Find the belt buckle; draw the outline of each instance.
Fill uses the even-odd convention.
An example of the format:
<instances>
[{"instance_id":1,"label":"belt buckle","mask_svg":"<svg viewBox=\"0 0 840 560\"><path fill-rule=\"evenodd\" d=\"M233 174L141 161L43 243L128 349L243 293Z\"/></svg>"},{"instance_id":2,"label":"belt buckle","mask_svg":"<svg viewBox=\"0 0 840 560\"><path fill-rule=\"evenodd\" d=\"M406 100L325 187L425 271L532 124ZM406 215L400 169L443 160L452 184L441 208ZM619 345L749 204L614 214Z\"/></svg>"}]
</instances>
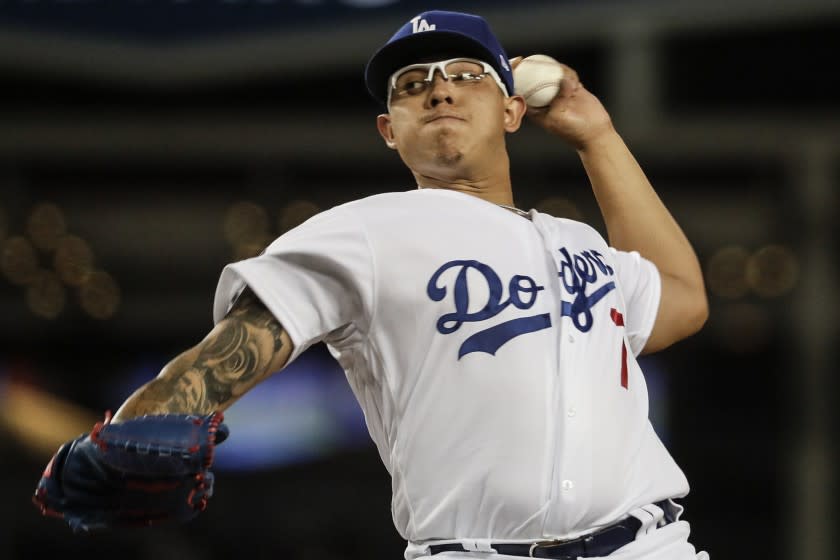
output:
<instances>
[{"instance_id":1,"label":"belt buckle","mask_svg":"<svg viewBox=\"0 0 840 560\"><path fill-rule=\"evenodd\" d=\"M582 539L571 539L569 540L555 540L539 541L535 542L530 545L528 554L530 558L535 558L534 553L536 549L545 548L549 549L566 545L580 540ZM579 555L574 555L563 554L556 556L547 556L555 560L576 560Z\"/></svg>"},{"instance_id":2,"label":"belt buckle","mask_svg":"<svg viewBox=\"0 0 840 560\"><path fill-rule=\"evenodd\" d=\"M534 551L539 548L546 548L560 546L570 541L556 540L549 540L547 541L539 541L535 542L530 545L528 554L530 558L534 558ZM558 558L561 560L567 559L574 560L573 557L565 555L561 557L551 557L554 558Z\"/></svg>"}]
</instances>

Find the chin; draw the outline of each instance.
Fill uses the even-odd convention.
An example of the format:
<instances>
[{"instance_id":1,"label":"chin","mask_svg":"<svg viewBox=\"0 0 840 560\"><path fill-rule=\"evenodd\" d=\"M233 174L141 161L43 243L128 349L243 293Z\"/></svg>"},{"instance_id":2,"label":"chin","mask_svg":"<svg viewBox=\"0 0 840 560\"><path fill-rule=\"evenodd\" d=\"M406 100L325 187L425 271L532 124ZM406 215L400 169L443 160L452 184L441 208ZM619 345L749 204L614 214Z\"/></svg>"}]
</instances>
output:
<instances>
[{"instance_id":1,"label":"chin","mask_svg":"<svg viewBox=\"0 0 840 560\"><path fill-rule=\"evenodd\" d=\"M464 151L453 142L440 142L435 153L435 161L437 165L450 166L460 163L464 158Z\"/></svg>"},{"instance_id":2,"label":"chin","mask_svg":"<svg viewBox=\"0 0 840 560\"><path fill-rule=\"evenodd\" d=\"M459 151L449 151L445 152L438 152L436 159L436 163L441 166L451 167L460 163L463 159L463 153Z\"/></svg>"}]
</instances>

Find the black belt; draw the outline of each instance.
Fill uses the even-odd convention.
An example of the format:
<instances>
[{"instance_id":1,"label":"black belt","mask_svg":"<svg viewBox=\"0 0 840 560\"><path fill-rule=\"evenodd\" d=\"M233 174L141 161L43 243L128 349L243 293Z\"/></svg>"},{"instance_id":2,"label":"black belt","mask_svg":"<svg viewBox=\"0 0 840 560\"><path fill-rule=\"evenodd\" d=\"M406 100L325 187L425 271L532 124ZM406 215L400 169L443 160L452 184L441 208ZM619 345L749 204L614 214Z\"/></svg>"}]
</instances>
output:
<instances>
[{"instance_id":1,"label":"black belt","mask_svg":"<svg viewBox=\"0 0 840 560\"><path fill-rule=\"evenodd\" d=\"M532 557L537 558L549 558L557 560L575 560L579 557L593 557L606 556L635 540L638 531L643 523L634 517L630 516L618 522L587 535L575 539L564 541L543 541L535 543L520 544L500 543L490 545L497 553L502 555ZM449 544L430 545L429 550L431 555L449 551L468 552L459 542ZM667 524L675 520L670 514L667 503L662 502L655 504L663 509L666 513L663 523Z\"/></svg>"}]
</instances>

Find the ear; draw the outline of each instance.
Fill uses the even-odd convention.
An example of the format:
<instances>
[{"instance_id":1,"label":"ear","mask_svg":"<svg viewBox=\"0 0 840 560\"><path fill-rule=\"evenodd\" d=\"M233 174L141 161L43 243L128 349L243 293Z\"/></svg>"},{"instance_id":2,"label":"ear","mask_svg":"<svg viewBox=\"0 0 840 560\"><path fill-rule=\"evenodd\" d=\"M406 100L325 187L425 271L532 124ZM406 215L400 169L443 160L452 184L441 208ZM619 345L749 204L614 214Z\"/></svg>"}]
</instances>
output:
<instances>
[{"instance_id":1,"label":"ear","mask_svg":"<svg viewBox=\"0 0 840 560\"><path fill-rule=\"evenodd\" d=\"M505 99L505 114L504 118L505 130L510 133L517 131L520 127L527 110L527 106L523 97L519 95L514 95Z\"/></svg>"},{"instance_id":2,"label":"ear","mask_svg":"<svg viewBox=\"0 0 840 560\"><path fill-rule=\"evenodd\" d=\"M377 116L377 128L385 143L389 148L393 149L397 148L391 124L390 114L381 114Z\"/></svg>"}]
</instances>

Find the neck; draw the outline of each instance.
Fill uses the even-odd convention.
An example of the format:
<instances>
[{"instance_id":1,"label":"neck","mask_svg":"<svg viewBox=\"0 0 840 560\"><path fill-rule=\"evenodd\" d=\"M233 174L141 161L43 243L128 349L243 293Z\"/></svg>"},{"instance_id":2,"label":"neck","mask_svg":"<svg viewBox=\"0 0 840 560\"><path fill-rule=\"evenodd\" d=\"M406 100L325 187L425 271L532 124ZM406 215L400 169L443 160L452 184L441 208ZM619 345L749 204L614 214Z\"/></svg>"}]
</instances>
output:
<instances>
[{"instance_id":1,"label":"neck","mask_svg":"<svg viewBox=\"0 0 840 560\"><path fill-rule=\"evenodd\" d=\"M510 178L507 173L484 177L471 177L443 176L413 172L418 188L426 188L445 189L472 195L495 204L514 205Z\"/></svg>"},{"instance_id":2,"label":"neck","mask_svg":"<svg viewBox=\"0 0 840 560\"><path fill-rule=\"evenodd\" d=\"M418 188L426 188L445 189L472 195L495 204L514 206L512 193L510 186L494 188L494 187L466 181L446 182L430 180L424 177L417 177L418 181Z\"/></svg>"},{"instance_id":3,"label":"neck","mask_svg":"<svg viewBox=\"0 0 840 560\"><path fill-rule=\"evenodd\" d=\"M419 188L428 188L445 189L472 195L495 204L514 205L508 155L502 143L502 147L491 148L480 158L458 158L454 161L443 163L433 159L424 161L422 165L410 166L413 175Z\"/></svg>"}]
</instances>

